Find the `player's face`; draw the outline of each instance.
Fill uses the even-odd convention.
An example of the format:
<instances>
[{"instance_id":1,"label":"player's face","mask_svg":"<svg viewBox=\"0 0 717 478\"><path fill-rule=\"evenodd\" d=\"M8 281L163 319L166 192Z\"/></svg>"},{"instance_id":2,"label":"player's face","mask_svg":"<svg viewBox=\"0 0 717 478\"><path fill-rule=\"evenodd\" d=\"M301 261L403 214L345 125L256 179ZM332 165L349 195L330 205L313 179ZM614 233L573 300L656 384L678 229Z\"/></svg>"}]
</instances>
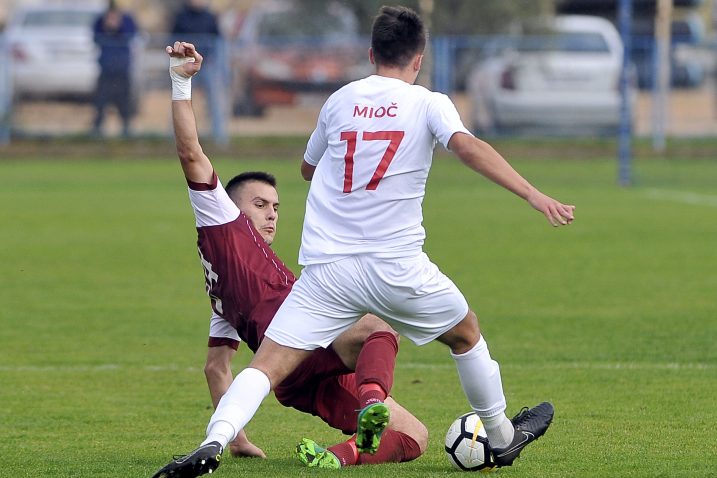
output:
<instances>
[{"instance_id":1,"label":"player's face","mask_svg":"<svg viewBox=\"0 0 717 478\"><path fill-rule=\"evenodd\" d=\"M234 200L239 208L250 220L267 244L271 245L274 239L278 218L279 199L276 189L270 185L259 181L250 181L242 185L235 194Z\"/></svg>"}]
</instances>

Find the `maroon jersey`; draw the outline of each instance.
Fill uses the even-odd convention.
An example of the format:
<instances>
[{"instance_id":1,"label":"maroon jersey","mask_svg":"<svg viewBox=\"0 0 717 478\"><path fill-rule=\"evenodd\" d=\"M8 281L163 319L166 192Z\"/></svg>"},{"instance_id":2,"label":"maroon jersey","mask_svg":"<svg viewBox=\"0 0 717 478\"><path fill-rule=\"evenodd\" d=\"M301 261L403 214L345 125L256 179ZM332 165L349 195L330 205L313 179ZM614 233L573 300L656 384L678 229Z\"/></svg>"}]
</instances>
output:
<instances>
[{"instance_id":1,"label":"maroon jersey","mask_svg":"<svg viewBox=\"0 0 717 478\"><path fill-rule=\"evenodd\" d=\"M236 329L240 337L253 352L257 350L266 330L275 313L288 294L296 278L266 243L247 217L241 213L222 187L215 175L211 184L190 183L190 197L197 222L199 256L204 270L207 293L211 300L213 311Z\"/></svg>"}]
</instances>

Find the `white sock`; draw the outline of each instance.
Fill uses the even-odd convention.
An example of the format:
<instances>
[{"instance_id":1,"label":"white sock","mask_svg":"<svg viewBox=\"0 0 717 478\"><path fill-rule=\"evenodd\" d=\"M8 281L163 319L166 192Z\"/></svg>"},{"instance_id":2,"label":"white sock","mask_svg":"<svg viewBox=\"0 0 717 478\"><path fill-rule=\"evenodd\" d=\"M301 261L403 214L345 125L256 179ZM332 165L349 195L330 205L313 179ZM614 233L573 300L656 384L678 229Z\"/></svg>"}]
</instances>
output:
<instances>
[{"instance_id":1,"label":"white sock","mask_svg":"<svg viewBox=\"0 0 717 478\"><path fill-rule=\"evenodd\" d=\"M488 440L492 447L501 449L506 447L513 441L515 430L513 424L503 411L498 416L482 418L481 420L488 436Z\"/></svg>"},{"instance_id":2,"label":"white sock","mask_svg":"<svg viewBox=\"0 0 717 478\"><path fill-rule=\"evenodd\" d=\"M253 368L247 368L240 372L236 377L229 388L220 401L213 415L207 428L207 438L201 445L217 440L224 448L234 439L238 433L253 417L263 400L270 393L270 382L267 376L260 370Z\"/></svg>"},{"instance_id":3,"label":"white sock","mask_svg":"<svg viewBox=\"0 0 717 478\"><path fill-rule=\"evenodd\" d=\"M211 431L209 431L206 439L202 442L200 446L213 442L219 442L223 448L234 439L234 437L238 434L231 423L224 421L216 421L211 426Z\"/></svg>"},{"instance_id":4,"label":"white sock","mask_svg":"<svg viewBox=\"0 0 717 478\"><path fill-rule=\"evenodd\" d=\"M477 344L470 350L462 354L451 354L456 363L460 382L472 408L481 419L485 427L489 442L496 448L502 448L506 446L512 441L514 430L512 424L505 415L506 401L504 396L498 363L492 360L485 339L481 336Z\"/></svg>"}]
</instances>

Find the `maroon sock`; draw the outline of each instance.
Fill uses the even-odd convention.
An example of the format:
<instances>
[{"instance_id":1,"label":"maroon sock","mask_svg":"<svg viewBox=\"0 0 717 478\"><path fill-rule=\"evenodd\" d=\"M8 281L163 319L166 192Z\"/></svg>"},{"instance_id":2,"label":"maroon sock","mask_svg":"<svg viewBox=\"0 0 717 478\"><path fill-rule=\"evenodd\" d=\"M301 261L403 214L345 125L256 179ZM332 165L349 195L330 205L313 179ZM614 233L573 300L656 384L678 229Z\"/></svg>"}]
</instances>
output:
<instances>
[{"instance_id":1,"label":"maroon sock","mask_svg":"<svg viewBox=\"0 0 717 478\"><path fill-rule=\"evenodd\" d=\"M356 465L358 458L358 452L355 445L355 437L353 437L345 442L334 445L328 448L339 460L342 466L347 466Z\"/></svg>"},{"instance_id":2,"label":"maroon sock","mask_svg":"<svg viewBox=\"0 0 717 478\"><path fill-rule=\"evenodd\" d=\"M398 342L396 337L392 332L373 332L366 340L357 359L356 368L356 380L359 390L359 402L360 408L377 401L383 401L390 392L393 384L393 377L396 358L398 351ZM380 391L375 387L369 385L376 384L380 387Z\"/></svg>"},{"instance_id":3,"label":"maroon sock","mask_svg":"<svg viewBox=\"0 0 717 478\"><path fill-rule=\"evenodd\" d=\"M387 395L383 388L379 385L375 383L364 383L358 387L359 401L359 409L362 409L370 404L382 402L386 399Z\"/></svg>"},{"instance_id":4,"label":"maroon sock","mask_svg":"<svg viewBox=\"0 0 717 478\"><path fill-rule=\"evenodd\" d=\"M365 464L394 463L410 461L421 456L421 451L417 442L408 435L391 429L387 429L382 433L380 445L376 453L374 455L365 453L359 454L356 464L360 465Z\"/></svg>"}]
</instances>

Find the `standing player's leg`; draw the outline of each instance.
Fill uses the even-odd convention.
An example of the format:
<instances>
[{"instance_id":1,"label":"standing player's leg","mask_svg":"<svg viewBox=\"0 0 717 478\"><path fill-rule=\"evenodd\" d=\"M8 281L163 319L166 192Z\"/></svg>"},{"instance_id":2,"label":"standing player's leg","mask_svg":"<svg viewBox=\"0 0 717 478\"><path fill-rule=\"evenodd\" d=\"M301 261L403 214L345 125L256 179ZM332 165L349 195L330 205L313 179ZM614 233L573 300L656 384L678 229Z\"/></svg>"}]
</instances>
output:
<instances>
[{"instance_id":1,"label":"standing player's leg","mask_svg":"<svg viewBox=\"0 0 717 478\"><path fill-rule=\"evenodd\" d=\"M511 422L505 414L506 405L498 363L491 358L487 344L480 332L476 315L470 310L465 318L450 330L437 339L449 346L456 364L461 384L470 404L483 423L492 449L497 466L510 466L526 445L543 435L552 421L554 411L552 405L545 402L516 416Z\"/></svg>"},{"instance_id":2,"label":"standing player's leg","mask_svg":"<svg viewBox=\"0 0 717 478\"><path fill-rule=\"evenodd\" d=\"M256 353L247 368L239 374L221 400L208 425L206 443L216 441L226 446L254 415L260 404L270 391L286 378L317 348L329 346L334 340L358 321L360 317L352 308L340 303L330 308L322 294L325 288L331 288L331 279L322 274L322 265L307 266L287 297L274 316Z\"/></svg>"},{"instance_id":3,"label":"standing player's leg","mask_svg":"<svg viewBox=\"0 0 717 478\"><path fill-rule=\"evenodd\" d=\"M193 478L212 472L218 468L224 448L230 443L251 419L264 399L275 385L279 383L297 367L311 352L280 345L266 336L248 367L238 374L220 401L207 428L207 437L198 448L186 455L175 459L157 472L152 478L178 477ZM281 361L275 358L281 356Z\"/></svg>"},{"instance_id":4,"label":"standing player's leg","mask_svg":"<svg viewBox=\"0 0 717 478\"><path fill-rule=\"evenodd\" d=\"M424 253L415 257L402 260L400 264L382 260L363 261L363 265L370 279L371 291L370 299L374 305L374 312L385 319L402 335L420 345L436 339L449 346L456 364L461 384L471 406L484 424L498 466L509 466L525 446L543 434L552 420L553 412L551 404L542 404L510 421L505 414L506 405L498 363L491 358L487 345L481 333L476 315L471 311L463 295L453 282L438 269Z\"/></svg>"},{"instance_id":5,"label":"standing player's leg","mask_svg":"<svg viewBox=\"0 0 717 478\"><path fill-rule=\"evenodd\" d=\"M253 417L264 398L268 395L272 388L278 384L292 372L304 359L310 355L311 351L298 349L278 344L266 336L255 355L247 367L237 375L229 388L220 401L211 419L207 429L207 437L203 443L218 442L224 447L235 438L237 434Z\"/></svg>"},{"instance_id":6,"label":"standing player's leg","mask_svg":"<svg viewBox=\"0 0 717 478\"><path fill-rule=\"evenodd\" d=\"M351 294L361 290L354 284L350 287L332 287L337 277L350 279L358 275L356 270L343 270L339 275L333 272L336 263L307 266L287 297L280 307L266 331L265 336L250 364L236 377L218 405L207 428L207 437L198 448L188 455L172 462L158 472L155 477L180 476L192 478L211 472L219 465L219 458L224 448L251 419L270 390L282 382L316 347L327 347L343 332L350 328L360 318L355 305L351 305ZM330 299L323 297L327 289L344 291ZM350 269L352 260L339 261Z\"/></svg>"}]
</instances>

